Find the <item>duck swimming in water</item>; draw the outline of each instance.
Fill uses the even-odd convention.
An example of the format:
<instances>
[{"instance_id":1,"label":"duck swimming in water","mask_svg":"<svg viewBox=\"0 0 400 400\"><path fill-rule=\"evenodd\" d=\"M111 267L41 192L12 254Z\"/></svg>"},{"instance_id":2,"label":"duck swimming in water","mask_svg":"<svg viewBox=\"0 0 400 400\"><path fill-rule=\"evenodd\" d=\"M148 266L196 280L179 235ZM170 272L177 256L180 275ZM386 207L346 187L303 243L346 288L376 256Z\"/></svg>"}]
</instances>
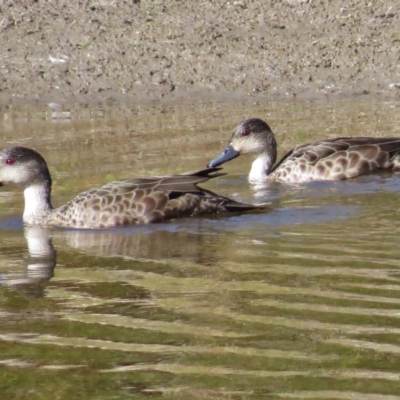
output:
<instances>
[{"instance_id":1,"label":"duck swimming in water","mask_svg":"<svg viewBox=\"0 0 400 400\"><path fill-rule=\"evenodd\" d=\"M266 122L257 118L252 118L240 122L233 131L229 144L221 155L209 162L208 167L216 167L243 154L250 153L257 156L253 163L248 178L250 183L258 184L271 180L293 183L320 180L342 180L384 170L393 171L400 171L400 137L377 138L369 137L341 137L323 140L299 146L287 153L276 163L277 155L277 145L274 134Z\"/></svg>"},{"instance_id":2,"label":"duck swimming in water","mask_svg":"<svg viewBox=\"0 0 400 400\"><path fill-rule=\"evenodd\" d=\"M51 194L52 182L49 170L45 160L39 153L31 148L17 146L8 148L0 152L0 186L11 183L21 186L24 190L25 206L23 216L23 223L28 226L53 226L79 228L106 228L163 221L168 219L226 212L240 212L257 209L265 208L265 205L253 205L238 202L198 187L199 183L221 175L220 168L211 168L191 173L167 176L143 178L110 182L101 187L89 190L80 194L61 207L54 209L51 203Z\"/></svg>"}]
</instances>

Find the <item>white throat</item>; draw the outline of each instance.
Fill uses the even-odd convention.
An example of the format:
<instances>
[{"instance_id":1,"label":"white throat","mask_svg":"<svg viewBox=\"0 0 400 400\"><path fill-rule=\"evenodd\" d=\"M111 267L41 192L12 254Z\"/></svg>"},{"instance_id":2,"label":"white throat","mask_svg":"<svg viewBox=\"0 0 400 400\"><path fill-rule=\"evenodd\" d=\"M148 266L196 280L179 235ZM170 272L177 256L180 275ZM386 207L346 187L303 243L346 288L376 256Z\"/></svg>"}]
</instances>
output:
<instances>
[{"instance_id":1,"label":"white throat","mask_svg":"<svg viewBox=\"0 0 400 400\"><path fill-rule=\"evenodd\" d=\"M25 204L23 216L23 220L25 224L32 225L43 224L48 218L51 212L52 208L50 201L50 194L49 189L42 185L36 184L25 188L24 193Z\"/></svg>"},{"instance_id":2,"label":"white throat","mask_svg":"<svg viewBox=\"0 0 400 400\"><path fill-rule=\"evenodd\" d=\"M267 180L268 175L272 167L273 161L269 155L264 153L258 156L253 162L251 168L248 178L250 183L258 183Z\"/></svg>"}]
</instances>

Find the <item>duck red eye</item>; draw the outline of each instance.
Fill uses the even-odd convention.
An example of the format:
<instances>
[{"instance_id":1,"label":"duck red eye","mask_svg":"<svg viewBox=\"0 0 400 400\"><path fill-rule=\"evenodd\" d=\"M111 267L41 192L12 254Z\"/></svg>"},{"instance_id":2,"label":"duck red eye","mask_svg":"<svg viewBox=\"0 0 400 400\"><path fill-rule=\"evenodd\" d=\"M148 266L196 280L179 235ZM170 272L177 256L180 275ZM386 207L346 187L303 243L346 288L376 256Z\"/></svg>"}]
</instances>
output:
<instances>
[{"instance_id":1,"label":"duck red eye","mask_svg":"<svg viewBox=\"0 0 400 400\"><path fill-rule=\"evenodd\" d=\"M13 165L15 162L16 161L12 158L8 158L6 161L6 164L9 165Z\"/></svg>"},{"instance_id":2,"label":"duck red eye","mask_svg":"<svg viewBox=\"0 0 400 400\"><path fill-rule=\"evenodd\" d=\"M248 130L244 130L241 134L241 136L249 136L250 135L250 131Z\"/></svg>"}]
</instances>

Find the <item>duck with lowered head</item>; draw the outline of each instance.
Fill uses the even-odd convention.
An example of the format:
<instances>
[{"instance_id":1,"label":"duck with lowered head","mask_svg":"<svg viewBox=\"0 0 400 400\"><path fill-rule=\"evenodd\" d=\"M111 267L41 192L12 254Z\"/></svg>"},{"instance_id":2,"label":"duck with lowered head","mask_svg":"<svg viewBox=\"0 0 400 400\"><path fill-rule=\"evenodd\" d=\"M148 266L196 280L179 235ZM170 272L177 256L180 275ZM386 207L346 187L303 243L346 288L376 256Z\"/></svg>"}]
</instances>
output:
<instances>
[{"instance_id":1,"label":"duck with lowered head","mask_svg":"<svg viewBox=\"0 0 400 400\"><path fill-rule=\"evenodd\" d=\"M394 137L375 138L371 137L341 137L323 140L298 146L287 153L276 164L277 154L277 145L274 134L266 122L257 118L252 118L240 122L233 131L228 145L222 154L208 163L207 167L216 167L245 153L255 154L256 158L253 163L248 178L250 183L258 184L271 180L293 183L320 180L341 180L356 177L363 174L372 173L384 170L393 171L400 171L400 138Z\"/></svg>"}]
</instances>

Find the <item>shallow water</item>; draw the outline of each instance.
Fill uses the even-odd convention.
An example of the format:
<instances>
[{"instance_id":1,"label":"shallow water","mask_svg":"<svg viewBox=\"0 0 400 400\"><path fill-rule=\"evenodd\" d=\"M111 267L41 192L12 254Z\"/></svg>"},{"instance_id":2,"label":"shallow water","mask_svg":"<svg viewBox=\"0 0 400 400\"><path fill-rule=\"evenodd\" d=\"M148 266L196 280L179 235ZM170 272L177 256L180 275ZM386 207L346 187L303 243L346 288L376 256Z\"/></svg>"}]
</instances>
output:
<instances>
[{"instance_id":1,"label":"shallow water","mask_svg":"<svg viewBox=\"0 0 400 400\"><path fill-rule=\"evenodd\" d=\"M289 185L273 184L259 191L251 191L245 177L252 159L241 157L224 166L228 175L209 182L205 187L242 201L272 201L271 210L262 213L182 220L145 226L99 231L24 229L21 222L22 196L17 188L3 187L0 192L0 391L4 398L33 399L199 398L260 399L394 399L399 397L400 327L400 218L397 213L400 193L400 176L384 174L364 177L351 181ZM64 107L56 112L48 107L3 107L1 115L2 148L16 143L34 147L47 158L54 180L54 203L56 207L84 189L115 179L166 174L203 168L206 162L222 151L236 122L254 115L268 120L275 132L282 153L299 143L342 135L400 136L400 103L362 98L335 102L201 103L190 105L150 106Z\"/></svg>"}]
</instances>

